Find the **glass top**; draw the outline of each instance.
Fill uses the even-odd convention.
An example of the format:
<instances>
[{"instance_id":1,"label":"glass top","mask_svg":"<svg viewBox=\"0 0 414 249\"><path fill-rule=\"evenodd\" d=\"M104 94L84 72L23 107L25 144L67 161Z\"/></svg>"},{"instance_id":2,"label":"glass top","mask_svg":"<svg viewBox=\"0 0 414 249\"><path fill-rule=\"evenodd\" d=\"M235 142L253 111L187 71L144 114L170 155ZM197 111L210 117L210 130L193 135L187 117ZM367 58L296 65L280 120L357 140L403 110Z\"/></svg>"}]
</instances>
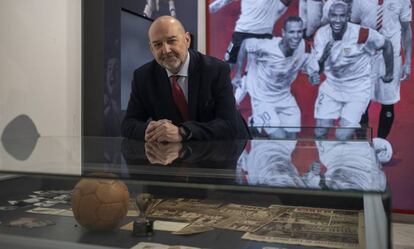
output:
<instances>
[{"instance_id":1,"label":"glass top","mask_svg":"<svg viewBox=\"0 0 414 249\"><path fill-rule=\"evenodd\" d=\"M2 138L0 149L0 172L7 173L103 177L139 180L238 186L253 186L277 188L347 191L382 192L386 190L386 178L371 141L365 132L364 139L358 138L343 140L335 139L335 136L328 136L323 139L315 139L303 132L303 135L293 139L272 139L262 136L257 136L250 140L218 141L191 141L183 143L146 143L142 141L117 137L44 137Z\"/></svg>"}]
</instances>

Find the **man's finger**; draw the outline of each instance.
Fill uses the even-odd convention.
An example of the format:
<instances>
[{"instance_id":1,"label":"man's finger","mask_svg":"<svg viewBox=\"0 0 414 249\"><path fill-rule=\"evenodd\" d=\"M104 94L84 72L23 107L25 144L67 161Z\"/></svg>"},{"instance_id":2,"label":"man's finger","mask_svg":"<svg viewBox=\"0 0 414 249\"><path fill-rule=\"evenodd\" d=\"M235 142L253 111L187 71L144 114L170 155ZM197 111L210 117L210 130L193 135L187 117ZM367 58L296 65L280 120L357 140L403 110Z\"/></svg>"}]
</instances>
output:
<instances>
[{"instance_id":1,"label":"man's finger","mask_svg":"<svg viewBox=\"0 0 414 249\"><path fill-rule=\"evenodd\" d=\"M148 125L145 131L145 140L148 141L154 131L160 124L158 121L151 121Z\"/></svg>"},{"instance_id":2,"label":"man's finger","mask_svg":"<svg viewBox=\"0 0 414 249\"><path fill-rule=\"evenodd\" d=\"M159 127L155 130L154 131L151 135L150 140L156 142L160 142L163 140L161 140L164 135L165 135L165 131L166 132L164 127L161 126Z\"/></svg>"},{"instance_id":3,"label":"man's finger","mask_svg":"<svg viewBox=\"0 0 414 249\"><path fill-rule=\"evenodd\" d=\"M147 138L148 138L147 141L157 141L156 138L158 138L159 135L156 134L159 134L161 132L165 132L165 127L166 121L158 121L157 126L146 135L148 135Z\"/></svg>"}]
</instances>

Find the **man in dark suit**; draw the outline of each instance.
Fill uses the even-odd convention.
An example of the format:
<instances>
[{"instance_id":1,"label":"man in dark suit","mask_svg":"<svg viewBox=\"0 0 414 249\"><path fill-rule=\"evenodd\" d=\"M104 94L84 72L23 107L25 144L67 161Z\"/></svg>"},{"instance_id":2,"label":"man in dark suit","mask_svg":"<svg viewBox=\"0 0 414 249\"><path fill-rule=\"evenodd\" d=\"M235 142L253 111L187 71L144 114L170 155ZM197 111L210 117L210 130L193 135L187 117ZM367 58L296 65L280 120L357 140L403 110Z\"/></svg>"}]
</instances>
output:
<instances>
[{"instance_id":1,"label":"man in dark suit","mask_svg":"<svg viewBox=\"0 0 414 249\"><path fill-rule=\"evenodd\" d=\"M218 59L210 57L189 49L191 39L189 34L178 20L170 16L162 16L154 21L148 32L151 51L155 60L144 65L135 71L132 84L132 90L126 115L122 125L122 136L160 142L178 142L193 139L198 140L245 139L250 137L247 127L236 107L230 77L230 71L228 65Z\"/></svg>"}]
</instances>

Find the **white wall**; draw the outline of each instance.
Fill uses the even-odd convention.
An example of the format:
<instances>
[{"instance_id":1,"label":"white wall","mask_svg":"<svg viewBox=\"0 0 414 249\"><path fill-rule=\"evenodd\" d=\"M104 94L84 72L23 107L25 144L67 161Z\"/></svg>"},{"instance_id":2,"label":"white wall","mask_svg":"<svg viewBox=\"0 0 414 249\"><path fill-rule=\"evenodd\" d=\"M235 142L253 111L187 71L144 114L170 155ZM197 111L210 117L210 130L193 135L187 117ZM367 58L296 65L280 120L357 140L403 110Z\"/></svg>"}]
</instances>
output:
<instances>
[{"instance_id":1,"label":"white wall","mask_svg":"<svg viewBox=\"0 0 414 249\"><path fill-rule=\"evenodd\" d=\"M198 41L197 47L200 52L205 53L206 53L206 1L204 0L198 0L198 26L197 30L198 36L197 42Z\"/></svg>"},{"instance_id":2,"label":"white wall","mask_svg":"<svg viewBox=\"0 0 414 249\"><path fill-rule=\"evenodd\" d=\"M80 135L81 119L81 0L0 0L0 135L6 125L18 115L25 114L31 118L41 136L75 136Z\"/></svg>"}]
</instances>

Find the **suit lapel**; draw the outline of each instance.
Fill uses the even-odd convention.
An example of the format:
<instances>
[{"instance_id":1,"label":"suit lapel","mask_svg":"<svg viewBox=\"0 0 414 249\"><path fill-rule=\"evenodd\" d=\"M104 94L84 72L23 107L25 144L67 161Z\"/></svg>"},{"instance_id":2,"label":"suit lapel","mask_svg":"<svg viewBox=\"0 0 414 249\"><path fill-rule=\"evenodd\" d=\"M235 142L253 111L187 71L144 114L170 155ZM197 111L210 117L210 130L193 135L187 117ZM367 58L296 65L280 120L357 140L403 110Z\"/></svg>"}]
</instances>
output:
<instances>
[{"instance_id":1,"label":"suit lapel","mask_svg":"<svg viewBox=\"0 0 414 249\"><path fill-rule=\"evenodd\" d=\"M190 60L188 74L188 104L189 116L190 120L197 120L197 103L199 91L200 77L198 65L197 55L196 52L189 50Z\"/></svg>"}]
</instances>

